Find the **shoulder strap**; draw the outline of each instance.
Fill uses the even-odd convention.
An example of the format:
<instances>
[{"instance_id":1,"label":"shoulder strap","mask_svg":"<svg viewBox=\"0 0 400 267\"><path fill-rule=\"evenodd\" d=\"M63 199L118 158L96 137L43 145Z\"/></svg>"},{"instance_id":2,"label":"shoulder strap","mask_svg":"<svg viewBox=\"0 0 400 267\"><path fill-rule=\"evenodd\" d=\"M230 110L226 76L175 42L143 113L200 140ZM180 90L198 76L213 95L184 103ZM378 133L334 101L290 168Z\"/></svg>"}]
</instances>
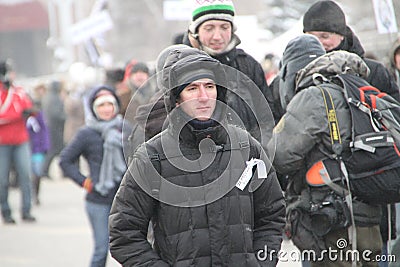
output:
<instances>
[{"instance_id":1,"label":"shoulder strap","mask_svg":"<svg viewBox=\"0 0 400 267\"><path fill-rule=\"evenodd\" d=\"M244 162L248 161L250 153L246 153L251 149L249 140L248 139L247 132L243 130L244 131L238 130L240 131L234 131L239 134L237 134L238 140L233 144L227 144L222 146L218 145L215 146L215 150L209 151L213 153L220 151L227 151L240 150L243 158ZM161 161L165 160L171 157L171 154L167 157L164 153L154 153L148 156L150 160L156 170L162 178L161 171ZM158 199L161 185L161 180L158 175L157 177L150 177L151 188L152 196ZM198 153L198 151L194 149L188 149L186 155L191 154ZM181 154L177 155L172 155L174 157L181 156Z\"/></svg>"},{"instance_id":2,"label":"shoulder strap","mask_svg":"<svg viewBox=\"0 0 400 267\"><path fill-rule=\"evenodd\" d=\"M322 94L324 101L326 113L328 120L332 150L337 156L340 156L343 150L339 126L334 105L331 94L324 88L321 86L317 86L320 90ZM328 96L329 98L326 97Z\"/></svg>"},{"instance_id":3,"label":"shoulder strap","mask_svg":"<svg viewBox=\"0 0 400 267\"><path fill-rule=\"evenodd\" d=\"M347 205L350 211L351 223L352 223L348 229L349 240L352 244L353 251L356 251L357 247L357 240L355 223L353 210L352 197L349 180L348 173L344 163L341 157L342 149L342 144L339 127L332 97L328 90L327 90L321 86L317 86L320 90L323 97L326 110L326 114L328 119L332 148L333 152L336 154L336 158L340 164L340 168L345 179L346 184L347 188L347 193L345 199ZM332 181L328 181L327 185L333 190L336 191L336 184L332 183ZM352 266L356 266L356 263L353 259ZM327 177L324 174L323 177Z\"/></svg>"}]
</instances>

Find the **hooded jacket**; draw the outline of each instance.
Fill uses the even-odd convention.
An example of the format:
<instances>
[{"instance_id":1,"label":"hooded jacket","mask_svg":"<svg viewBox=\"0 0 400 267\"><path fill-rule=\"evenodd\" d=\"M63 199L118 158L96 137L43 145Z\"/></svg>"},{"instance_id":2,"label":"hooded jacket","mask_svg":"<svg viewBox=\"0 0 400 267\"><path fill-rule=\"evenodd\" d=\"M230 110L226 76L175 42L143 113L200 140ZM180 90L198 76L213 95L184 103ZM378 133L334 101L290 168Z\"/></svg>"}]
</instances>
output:
<instances>
[{"instance_id":1,"label":"hooded jacket","mask_svg":"<svg viewBox=\"0 0 400 267\"><path fill-rule=\"evenodd\" d=\"M68 177L78 185L82 187L87 175L81 172L77 163L81 155L85 158L88 163L89 169L89 176L93 182L94 188L100 181L100 177L101 165L103 160L104 150L103 146L104 142L101 132L87 125L85 125L79 129L71 141L60 153L60 166L65 176ZM118 182L106 195L102 195L94 189L85 196L86 200L90 202L101 204L111 205L115 194L119 186ZM97 121L93 108L96 94L101 90L107 90L115 97L118 107L121 105L114 90L105 86L101 86L93 89L88 100L92 119ZM119 127L122 132L122 119ZM121 132L121 138L123 136Z\"/></svg>"},{"instance_id":2,"label":"hooded jacket","mask_svg":"<svg viewBox=\"0 0 400 267\"><path fill-rule=\"evenodd\" d=\"M326 116L326 109L322 95L317 85L323 82L324 77L329 77L346 72L358 75L364 78L368 76L369 69L362 59L355 54L344 51L335 51L322 56L310 63L297 74L295 85L297 92L287 107L287 111L274 129L274 135L268 146L271 151L276 147L273 162L274 167L282 174L294 174L299 186L295 189L297 195L306 187L305 178L301 173L308 169L316 162L323 159L332 154L330 132ZM332 96L340 131L341 139L344 144L351 140L351 127L350 112L341 89L337 87L326 85L327 90ZM354 216L357 224L361 226L367 226L380 223L380 208L355 201L353 203Z\"/></svg>"},{"instance_id":3,"label":"hooded jacket","mask_svg":"<svg viewBox=\"0 0 400 267\"><path fill-rule=\"evenodd\" d=\"M278 77L279 81L279 88L276 90L279 90L279 100L281 108L280 110L285 111L288 104L293 97L295 93L295 80L297 71L303 68L309 63L320 56L325 54L325 51L318 39L312 35L308 34L304 34L297 37L292 40L288 43L282 56L281 65ZM280 114L279 117L280 119L283 114Z\"/></svg>"},{"instance_id":4,"label":"hooded jacket","mask_svg":"<svg viewBox=\"0 0 400 267\"><path fill-rule=\"evenodd\" d=\"M245 168L245 161L254 158L266 159L260 144L245 131L237 127L227 124L226 116L224 83L218 81L225 76L220 63L198 50L191 49L172 51L166 61L162 75L162 85L169 123L167 128L138 148L114 201L110 217L110 249L112 256L124 266L241 266L275 266L278 259L273 257L272 261L258 261L255 253L266 245L270 249L280 249L281 233L284 222L284 205L283 196L274 172L269 168L268 178L252 180L243 191L235 187L238 178ZM219 102L207 127L197 127L186 120L192 120L179 108L175 107L178 88L193 79L197 79L199 73L213 71L218 87L217 98ZM153 249L146 239L149 220L153 221L155 242Z\"/></svg>"},{"instance_id":5,"label":"hooded jacket","mask_svg":"<svg viewBox=\"0 0 400 267\"><path fill-rule=\"evenodd\" d=\"M0 145L19 145L29 141L29 135L28 131L26 127L26 116L25 112L33 107L32 101L26 93L23 88L11 85L8 89L4 84L0 82Z\"/></svg>"}]
</instances>

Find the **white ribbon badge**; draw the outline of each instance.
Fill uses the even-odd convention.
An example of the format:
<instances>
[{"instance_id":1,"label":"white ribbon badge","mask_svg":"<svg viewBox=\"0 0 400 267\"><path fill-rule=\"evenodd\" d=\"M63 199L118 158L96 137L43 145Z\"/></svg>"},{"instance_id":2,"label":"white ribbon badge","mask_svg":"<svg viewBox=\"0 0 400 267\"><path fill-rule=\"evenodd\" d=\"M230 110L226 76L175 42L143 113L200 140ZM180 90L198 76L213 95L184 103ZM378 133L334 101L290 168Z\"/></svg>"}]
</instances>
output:
<instances>
[{"instance_id":1,"label":"white ribbon badge","mask_svg":"<svg viewBox=\"0 0 400 267\"><path fill-rule=\"evenodd\" d=\"M249 182L252 176L252 169L256 164L257 166L257 171L259 180L260 179L267 178L267 172L265 164L262 160L253 158L249 161L246 161L246 165L247 165L245 169L241 175L236 185L237 188L243 191L246 186Z\"/></svg>"}]
</instances>

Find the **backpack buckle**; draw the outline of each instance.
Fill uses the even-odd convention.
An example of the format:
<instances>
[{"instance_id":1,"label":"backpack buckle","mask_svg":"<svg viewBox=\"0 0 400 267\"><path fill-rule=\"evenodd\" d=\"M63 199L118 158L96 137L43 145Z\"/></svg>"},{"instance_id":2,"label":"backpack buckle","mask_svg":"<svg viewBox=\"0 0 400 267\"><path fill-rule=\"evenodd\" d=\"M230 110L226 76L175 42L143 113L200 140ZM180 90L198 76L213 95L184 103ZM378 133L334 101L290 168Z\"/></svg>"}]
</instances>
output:
<instances>
[{"instance_id":1,"label":"backpack buckle","mask_svg":"<svg viewBox=\"0 0 400 267\"><path fill-rule=\"evenodd\" d=\"M149 156L150 161L160 161L161 159L159 154L154 154Z\"/></svg>"},{"instance_id":2,"label":"backpack buckle","mask_svg":"<svg viewBox=\"0 0 400 267\"><path fill-rule=\"evenodd\" d=\"M249 148L250 146L250 144L246 141L241 141L243 142L239 142L239 146L241 150L242 149Z\"/></svg>"}]
</instances>

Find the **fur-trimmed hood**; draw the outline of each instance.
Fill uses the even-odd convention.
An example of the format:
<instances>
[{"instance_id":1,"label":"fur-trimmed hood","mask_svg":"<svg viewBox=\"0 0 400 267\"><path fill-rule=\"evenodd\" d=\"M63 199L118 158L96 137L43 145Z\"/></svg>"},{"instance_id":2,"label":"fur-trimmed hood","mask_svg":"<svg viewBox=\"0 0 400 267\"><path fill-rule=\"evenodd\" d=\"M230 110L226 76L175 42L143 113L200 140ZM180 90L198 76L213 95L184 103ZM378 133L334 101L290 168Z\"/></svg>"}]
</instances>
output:
<instances>
[{"instance_id":1,"label":"fur-trimmed hood","mask_svg":"<svg viewBox=\"0 0 400 267\"><path fill-rule=\"evenodd\" d=\"M300 70L297 74L296 79L296 91L306 88L311 85L317 83L322 83L326 79L330 79L330 77L340 74L350 73L355 74L364 78L368 77L370 71L367 65L361 57L354 53L352 53L345 51L342 50L338 51L334 51L326 54L316 59L310 63L304 68Z\"/></svg>"}]
</instances>

